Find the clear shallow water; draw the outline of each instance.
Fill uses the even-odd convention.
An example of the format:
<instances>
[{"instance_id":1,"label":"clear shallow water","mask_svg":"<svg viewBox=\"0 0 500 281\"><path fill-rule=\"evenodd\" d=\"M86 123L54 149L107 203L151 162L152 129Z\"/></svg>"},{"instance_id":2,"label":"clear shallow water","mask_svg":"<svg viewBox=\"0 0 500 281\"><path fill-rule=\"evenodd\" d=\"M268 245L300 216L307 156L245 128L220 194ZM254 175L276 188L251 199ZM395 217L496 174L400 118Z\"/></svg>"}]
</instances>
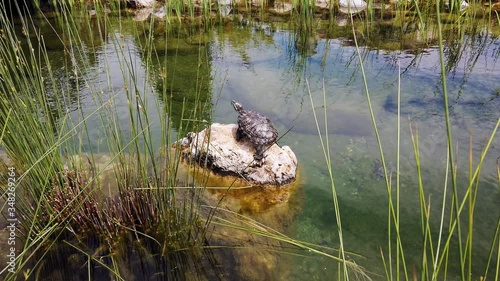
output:
<instances>
[{"instance_id":1,"label":"clear shallow water","mask_svg":"<svg viewBox=\"0 0 500 281\"><path fill-rule=\"evenodd\" d=\"M318 39L314 55L304 58L290 49L289 41L293 41L293 35L283 30L267 36L253 30L253 39L239 45L231 44L232 33L216 35L216 42L227 42L222 50L214 48L213 67L218 70L214 80L215 89L222 89L213 120L234 123L234 114L228 106L230 99L240 100L247 107L259 110L269 116L281 132L291 129L280 142L291 146L298 156L304 183L304 209L289 229L289 234L294 238L326 246L338 247L338 237L329 179L313 116L306 80L308 81L312 100L323 121L323 97L326 101L330 144L334 169L333 173L339 200L346 249L364 255L367 259L359 259L359 263L371 271L383 276L383 266L380 256L380 248L387 250L387 193L383 180L377 179L372 170L375 158L379 158L355 48L344 46L343 41L336 39ZM381 50L362 50L369 91L387 160L395 163L398 77L398 63L401 68L401 106L402 110L401 155L401 208L403 241L407 249L406 255L410 267L420 262L421 236L416 173L407 117L412 118L412 124L418 126L424 185L432 204L435 216L432 223L438 223L442 194L446 153L446 135L441 94L439 56L437 48L430 48L418 56L405 52L393 52ZM493 42L474 62L467 48L447 80L450 97L454 141L459 144L459 178L463 185L467 177L467 156L469 132L473 135L473 152L477 161L485 137L489 135L499 115L500 101L495 91L500 75L498 60L498 42ZM495 139L490 156L485 162L481 195L477 226L484 225L484 232L478 231L476 239L480 240L493 235L487 226L495 224L499 206L498 192L494 179L495 156L500 155L499 141ZM318 280L328 280L337 269L330 260L297 258L291 270L287 262L277 276L300 280L308 276ZM320 126L324 133L324 121ZM258 40L261 36L268 40Z\"/></svg>"},{"instance_id":2,"label":"clear shallow water","mask_svg":"<svg viewBox=\"0 0 500 281\"><path fill-rule=\"evenodd\" d=\"M107 35L121 43L126 56L117 55L116 41L110 40L95 48L93 65L75 88L75 95L79 96L84 116L111 98L110 107L117 110L116 118L124 129L128 127L129 100L136 95L127 95L123 88L136 89L149 111L151 133L157 147L160 142L161 125L158 116L162 104L154 100L169 97L174 113L171 122L175 129L185 131L196 127L185 122L180 126L183 102L186 110L185 120L194 109L202 110L203 118L213 122L236 123L236 113L229 104L232 99L240 101L247 108L258 110L268 116L282 134L288 131L278 143L291 146L299 160L301 179L301 210L287 228L287 236L329 247L338 247L338 236L329 177L314 120L311 99L319 115L319 119L324 121L323 109L326 101L327 124L320 121L321 132L328 128L334 178L339 200L346 250L364 255L355 260L374 274L384 275L379 249L387 250L387 189L373 171L373 163L379 156L371 122L356 50L343 39L325 39L318 35L311 37L306 46L307 54L300 54L295 33L271 24L231 24L201 34L172 36L167 39L158 35L154 43L163 65L144 66L143 37L129 34L126 23L120 32L117 27ZM401 106L402 110L401 153L401 208L403 240L410 269L420 261L421 232L416 173L407 117L418 127L424 186L433 206L434 224L438 223L446 156L445 127L441 94L439 57L437 48L430 47L415 55L411 52L361 49L373 108L387 160L395 163L396 147L396 96L398 89L398 64L401 69ZM499 115L500 102L498 78L500 74L499 57L500 42L484 34L485 43L479 46L464 43L460 58L452 62L447 80L450 97L454 142L458 143L459 181L463 183L467 180L467 156L470 131L473 137L472 151L477 162L485 137L489 135ZM500 154L500 145L497 137L484 164L476 214L478 253L483 253L488 245L482 245L482 238L490 238L499 210L499 192L495 184L495 160ZM319 258L294 258L284 255L271 274L275 280L329 280L337 270L336 262ZM85 149L90 147L99 152L107 152L105 136L98 115L91 117L89 124L96 124L90 129L91 141ZM97 88L103 92L102 99L96 99L88 94ZM135 66L123 74L123 59ZM140 82L134 86L132 76L149 78L134 80ZM73 111L73 118L77 121L81 112ZM203 104L193 104L196 99L203 100ZM54 50L54 57L60 56L60 51ZM451 48L446 54L453 55Z\"/></svg>"}]
</instances>

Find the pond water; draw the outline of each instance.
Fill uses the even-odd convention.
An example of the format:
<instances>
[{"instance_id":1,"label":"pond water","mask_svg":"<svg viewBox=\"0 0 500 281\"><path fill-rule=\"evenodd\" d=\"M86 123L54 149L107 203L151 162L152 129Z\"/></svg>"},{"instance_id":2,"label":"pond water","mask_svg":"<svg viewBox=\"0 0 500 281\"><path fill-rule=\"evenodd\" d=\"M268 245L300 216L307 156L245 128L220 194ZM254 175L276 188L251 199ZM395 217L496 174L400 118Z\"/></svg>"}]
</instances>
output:
<instances>
[{"instance_id":1,"label":"pond water","mask_svg":"<svg viewBox=\"0 0 500 281\"><path fill-rule=\"evenodd\" d=\"M300 53L295 46L296 38L293 32L274 28L270 25L261 24L253 27L234 27L231 32L215 33L211 52L214 81L213 91L217 100L213 121L222 122L234 122L235 115L228 103L233 99L240 101L248 108L257 109L271 118L281 133L288 132L279 142L291 146L297 155L302 175L304 198L303 209L288 229L288 234L293 238L330 247L338 247L338 232L332 200L331 184L313 113L312 99L318 115L320 129L325 133L324 109L325 104L334 180L339 201L345 246L350 251L361 254L367 258L358 260L368 270L383 276L383 266L380 255L380 248L387 250L387 192L384 182L373 172L374 162L380 157L371 121L356 49L344 39L312 38L313 46L307 57ZM397 99L399 70L401 85L401 216L409 266L419 264L421 257L421 237L416 170L407 118L418 128L424 185L436 215L433 224L438 223L446 162L446 133L440 77L439 52L437 47L429 47L417 54L410 51L389 51L381 49L361 49L372 104L387 161L396 163L397 131ZM458 144L459 178L463 185L468 177L467 158L469 146L469 133L472 134L472 149L476 162L484 143L499 117L500 99L498 95L500 68L498 61L500 41L490 38L479 56L472 46L463 46L462 55L453 65L447 78L451 110L454 141ZM500 144L496 138L484 172L478 220L485 228L477 233L478 240L485 239L493 234L487 225L495 225L499 209L499 192L496 185L495 160L500 154ZM287 280L329 280L337 270L331 260L318 261L314 258L297 258L283 264L277 275ZM478 253L485 250L478 246Z\"/></svg>"},{"instance_id":2,"label":"pond water","mask_svg":"<svg viewBox=\"0 0 500 281\"><path fill-rule=\"evenodd\" d=\"M387 253L387 189L379 171L374 171L380 157L370 115L358 54L351 37L327 35L320 27L305 37L283 23L243 20L225 23L214 28L166 31L164 24L138 23L125 18L121 23L112 23L105 34L96 33L86 48L91 65L74 62L76 67L85 67L84 77L74 77L61 69L61 83L66 83L72 99L68 103L76 120L89 113L106 101L117 111L116 118L125 129L129 125L129 105L125 89L135 89L148 109L155 149L160 145L162 125L158 113L161 106L155 99L168 100L171 104L171 124L180 135L204 125L187 120L196 112L197 119L223 123L235 123L237 114L230 105L230 100L237 100L247 108L257 110L270 118L282 136L278 144L291 146L299 161L300 184L293 204L300 204L300 210L286 226L285 234L295 239L328 247L339 248L336 217L332 200L332 187L313 113L318 113L319 127L324 138L327 129L335 186L339 202L345 250L364 256L352 258L369 271L374 281L385 277L380 251ZM377 44L360 47L368 89L386 160L395 168L397 148L397 93L400 86L401 100L400 208L403 242L409 270L421 263L421 237L417 174L409 127L409 118L414 131L418 127L423 185L431 203L432 225L437 226L439 222L446 163L446 132L440 74L439 51L437 46L427 43L425 47L401 50L387 50ZM473 162L477 163L484 144L500 116L500 39L485 28L476 34L465 35L461 40L447 42L445 53L453 140L457 146L458 180L460 188L465 188L468 181L469 137L472 137ZM500 209L500 198L496 178L496 158L500 156L500 143L496 137L483 164L476 209L475 233L476 278L483 270L489 243L494 230ZM337 271L337 264L330 259L315 257L299 257L283 254L270 274L274 280L330 280ZM83 149L107 153L106 141L98 115L89 119L90 142ZM64 64L61 47L48 45L54 69ZM137 34L135 25L144 25L143 32L155 32L155 41L147 42L144 34ZM145 56L158 56L159 65L145 65ZM337 34L348 34L351 27L336 27ZM155 52L151 54L144 52L145 44L153 44ZM456 268L450 264L450 276L459 276ZM97 98L89 93L102 90L102 96ZM380 41L398 41L392 37L384 37ZM133 66L124 72L124 61Z\"/></svg>"}]
</instances>

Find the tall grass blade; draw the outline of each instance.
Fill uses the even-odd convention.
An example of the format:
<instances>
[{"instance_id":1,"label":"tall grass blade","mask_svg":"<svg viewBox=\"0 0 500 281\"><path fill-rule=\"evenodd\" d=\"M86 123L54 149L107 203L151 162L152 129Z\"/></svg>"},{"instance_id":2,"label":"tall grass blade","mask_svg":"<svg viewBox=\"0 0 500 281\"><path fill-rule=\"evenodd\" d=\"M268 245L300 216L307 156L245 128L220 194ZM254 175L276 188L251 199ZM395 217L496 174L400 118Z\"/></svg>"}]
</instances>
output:
<instances>
[{"instance_id":1,"label":"tall grass blade","mask_svg":"<svg viewBox=\"0 0 500 281\"><path fill-rule=\"evenodd\" d=\"M398 216L393 203L392 194L392 190L389 177L388 176L387 167L383 151L381 139L379 134L373 109L371 102L366 76L363 64L363 61L359 47L352 17L351 20L352 32L356 50L358 56L359 64L363 80L364 88L367 100L368 107L372 124L375 134L385 177L385 180L388 197L388 237L388 250L389 260L388 262L389 266L390 280L393 280L392 273L392 260L391 256L392 252L392 247L391 245L392 241L390 229L392 229L390 221L392 220L392 225L394 225L396 233L396 247L399 248L397 254L397 258L399 261L399 254L401 254L401 260L403 263L403 271L405 275L405 280L408 280L408 276L400 234ZM400 280L400 271L399 268L396 272L396 280ZM399 262L397 262L397 263L399 267Z\"/></svg>"},{"instance_id":2,"label":"tall grass blade","mask_svg":"<svg viewBox=\"0 0 500 281\"><path fill-rule=\"evenodd\" d=\"M306 84L308 89L309 96L317 129L326 163L327 168L329 175L331 186L332 193L337 226L339 235L340 251L339 255L340 255L343 267L342 271L344 274L344 280L349 280L349 276L348 274L345 254L344 250L344 246L340 213L340 209L338 204L338 200L334 182L330 152L328 131L327 127L328 121L326 112L327 108L325 86L323 82L323 104L325 120L325 135L326 143L324 143L316 112L309 85L308 80L306 80Z\"/></svg>"}]
</instances>

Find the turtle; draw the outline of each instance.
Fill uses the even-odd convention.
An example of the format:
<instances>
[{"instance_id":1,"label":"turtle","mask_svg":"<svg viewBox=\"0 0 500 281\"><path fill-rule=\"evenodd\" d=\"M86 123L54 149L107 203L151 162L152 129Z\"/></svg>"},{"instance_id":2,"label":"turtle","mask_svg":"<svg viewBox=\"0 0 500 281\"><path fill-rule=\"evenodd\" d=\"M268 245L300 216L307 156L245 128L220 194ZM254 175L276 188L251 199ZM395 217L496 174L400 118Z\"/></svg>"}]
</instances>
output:
<instances>
[{"instance_id":1,"label":"turtle","mask_svg":"<svg viewBox=\"0 0 500 281\"><path fill-rule=\"evenodd\" d=\"M243 139L247 139L255 149L254 160L260 162L264 157L264 152L266 148L275 143L278 137L278 133L270 120L259 112L251 110L245 110L241 104L233 100L232 100L231 104L239 114L238 119L238 127L236 133L236 140L239 141Z\"/></svg>"}]
</instances>

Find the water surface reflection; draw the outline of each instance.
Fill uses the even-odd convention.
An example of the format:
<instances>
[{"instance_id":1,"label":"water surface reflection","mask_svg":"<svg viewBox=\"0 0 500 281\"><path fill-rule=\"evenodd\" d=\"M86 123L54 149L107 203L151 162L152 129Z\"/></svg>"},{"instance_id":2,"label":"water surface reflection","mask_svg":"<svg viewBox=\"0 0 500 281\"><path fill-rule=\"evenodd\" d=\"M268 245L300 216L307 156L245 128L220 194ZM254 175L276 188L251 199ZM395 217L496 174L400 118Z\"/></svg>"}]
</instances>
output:
<instances>
[{"instance_id":1,"label":"water surface reflection","mask_svg":"<svg viewBox=\"0 0 500 281\"><path fill-rule=\"evenodd\" d=\"M224 48L213 48L214 90L223 89L213 119L234 122L234 117L228 104L231 99L239 100L249 108L255 108L270 116L281 133L289 131L279 142L291 146L297 154L304 176L305 205L303 211L289 229L289 234L299 239L331 247L339 247L328 174L318 137L309 96L310 91L323 133L328 129L333 160L335 182L339 196L345 241L348 249L367 256L359 262L373 272L383 276L379 247L387 251L387 192L383 182L374 175L374 164L379 157L368 108L356 49L341 38L314 38L313 51L305 53L297 47L294 33L264 23L251 27L240 27L225 33L216 33L215 44ZM421 258L421 234L416 171L408 121L418 128L425 191L432 197L433 226L438 223L445 172L446 150L446 135L438 47L430 46L417 52L410 50L395 51L380 49L361 49L370 96L387 161L395 163L396 149L397 103L398 82L401 81L402 138L401 143L401 208L403 241L409 266L418 265ZM500 74L498 40L486 32L481 32L458 42L449 41L446 47L446 67L452 125L453 141L458 144L459 183L462 190L467 186L469 137L472 136L472 152L476 164L485 143L499 117L500 100L497 81ZM493 232L486 225L495 225L499 202L496 186L495 158L500 154L500 144L495 140L483 166L483 179L478 196L481 204L475 211L485 229L477 232L477 255L489 249L479 241L490 238ZM337 269L330 262L299 258L284 264L276 274L276 278L308 279L328 280ZM252 37L237 44L232 37L240 34ZM478 258L476 268L480 271L486 261ZM328 122L324 121L325 107Z\"/></svg>"},{"instance_id":2,"label":"water surface reflection","mask_svg":"<svg viewBox=\"0 0 500 281\"><path fill-rule=\"evenodd\" d=\"M358 262L377 275L384 275L380 259L380 248L386 249L387 191L372 168L379 157L368 108L358 57L349 34L350 27L338 27L332 31L319 28L306 35L295 32L284 23L266 23L242 20L211 28L196 28L185 30L160 23L138 27L133 22L111 21L105 31L81 40L89 45L86 63L70 58L61 61L60 56L67 47L53 49L54 68L63 62L84 69L83 77L72 77L70 72L55 73L72 94L67 106L73 110L72 120L76 123L102 105L114 110L119 124L126 129L129 125L129 112L139 112L147 107L148 125L157 150L162 137L175 138L176 136L162 136L163 115L169 113L168 125L180 133L201 128L208 122L235 123L236 115L230 104L231 99L241 101L247 108L256 109L271 118L281 134L287 132L279 142L291 146L298 157L302 172L303 208L293 221L287 221L286 233L291 237L327 247L339 247L329 179L315 124L311 98L317 111L322 133L328 131L333 160L333 171L340 202L346 249L366 256ZM436 216L441 201L446 155L445 129L438 49L432 43L436 38L427 33L425 42L416 49L408 49L416 39L398 50L375 48L376 44L361 48L367 81L376 120L388 161L395 162L398 81L401 81L402 144L401 161L401 198L402 232L410 266L419 263L421 252L418 194L413 152L407 118L418 127L424 186L431 196ZM476 161L487 137L499 117L499 41L487 32L480 31L476 34L467 34L459 41L449 40L446 45L446 67L454 141L458 144L459 183L467 183L467 160L469 133L473 136L471 149ZM496 139L485 162L476 213L481 219L477 224L477 242L492 235L489 225L494 225L500 204L495 187L495 159L500 153L500 146ZM277 279L309 279L328 280L337 269L330 260L315 258L295 258L285 255L264 274ZM107 151L104 126L98 114L88 118L90 139L84 148L96 152ZM380 30L380 40L394 41L393 32ZM487 246L479 242L473 250L483 254ZM153 32L156 39L151 43L146 35ZM154 64L147 64L149 57L155 57ZM152 53L143 47L153 44ZM484 265L479 263L475 267L479 269Z\"/></svg>"}]
</instances>

